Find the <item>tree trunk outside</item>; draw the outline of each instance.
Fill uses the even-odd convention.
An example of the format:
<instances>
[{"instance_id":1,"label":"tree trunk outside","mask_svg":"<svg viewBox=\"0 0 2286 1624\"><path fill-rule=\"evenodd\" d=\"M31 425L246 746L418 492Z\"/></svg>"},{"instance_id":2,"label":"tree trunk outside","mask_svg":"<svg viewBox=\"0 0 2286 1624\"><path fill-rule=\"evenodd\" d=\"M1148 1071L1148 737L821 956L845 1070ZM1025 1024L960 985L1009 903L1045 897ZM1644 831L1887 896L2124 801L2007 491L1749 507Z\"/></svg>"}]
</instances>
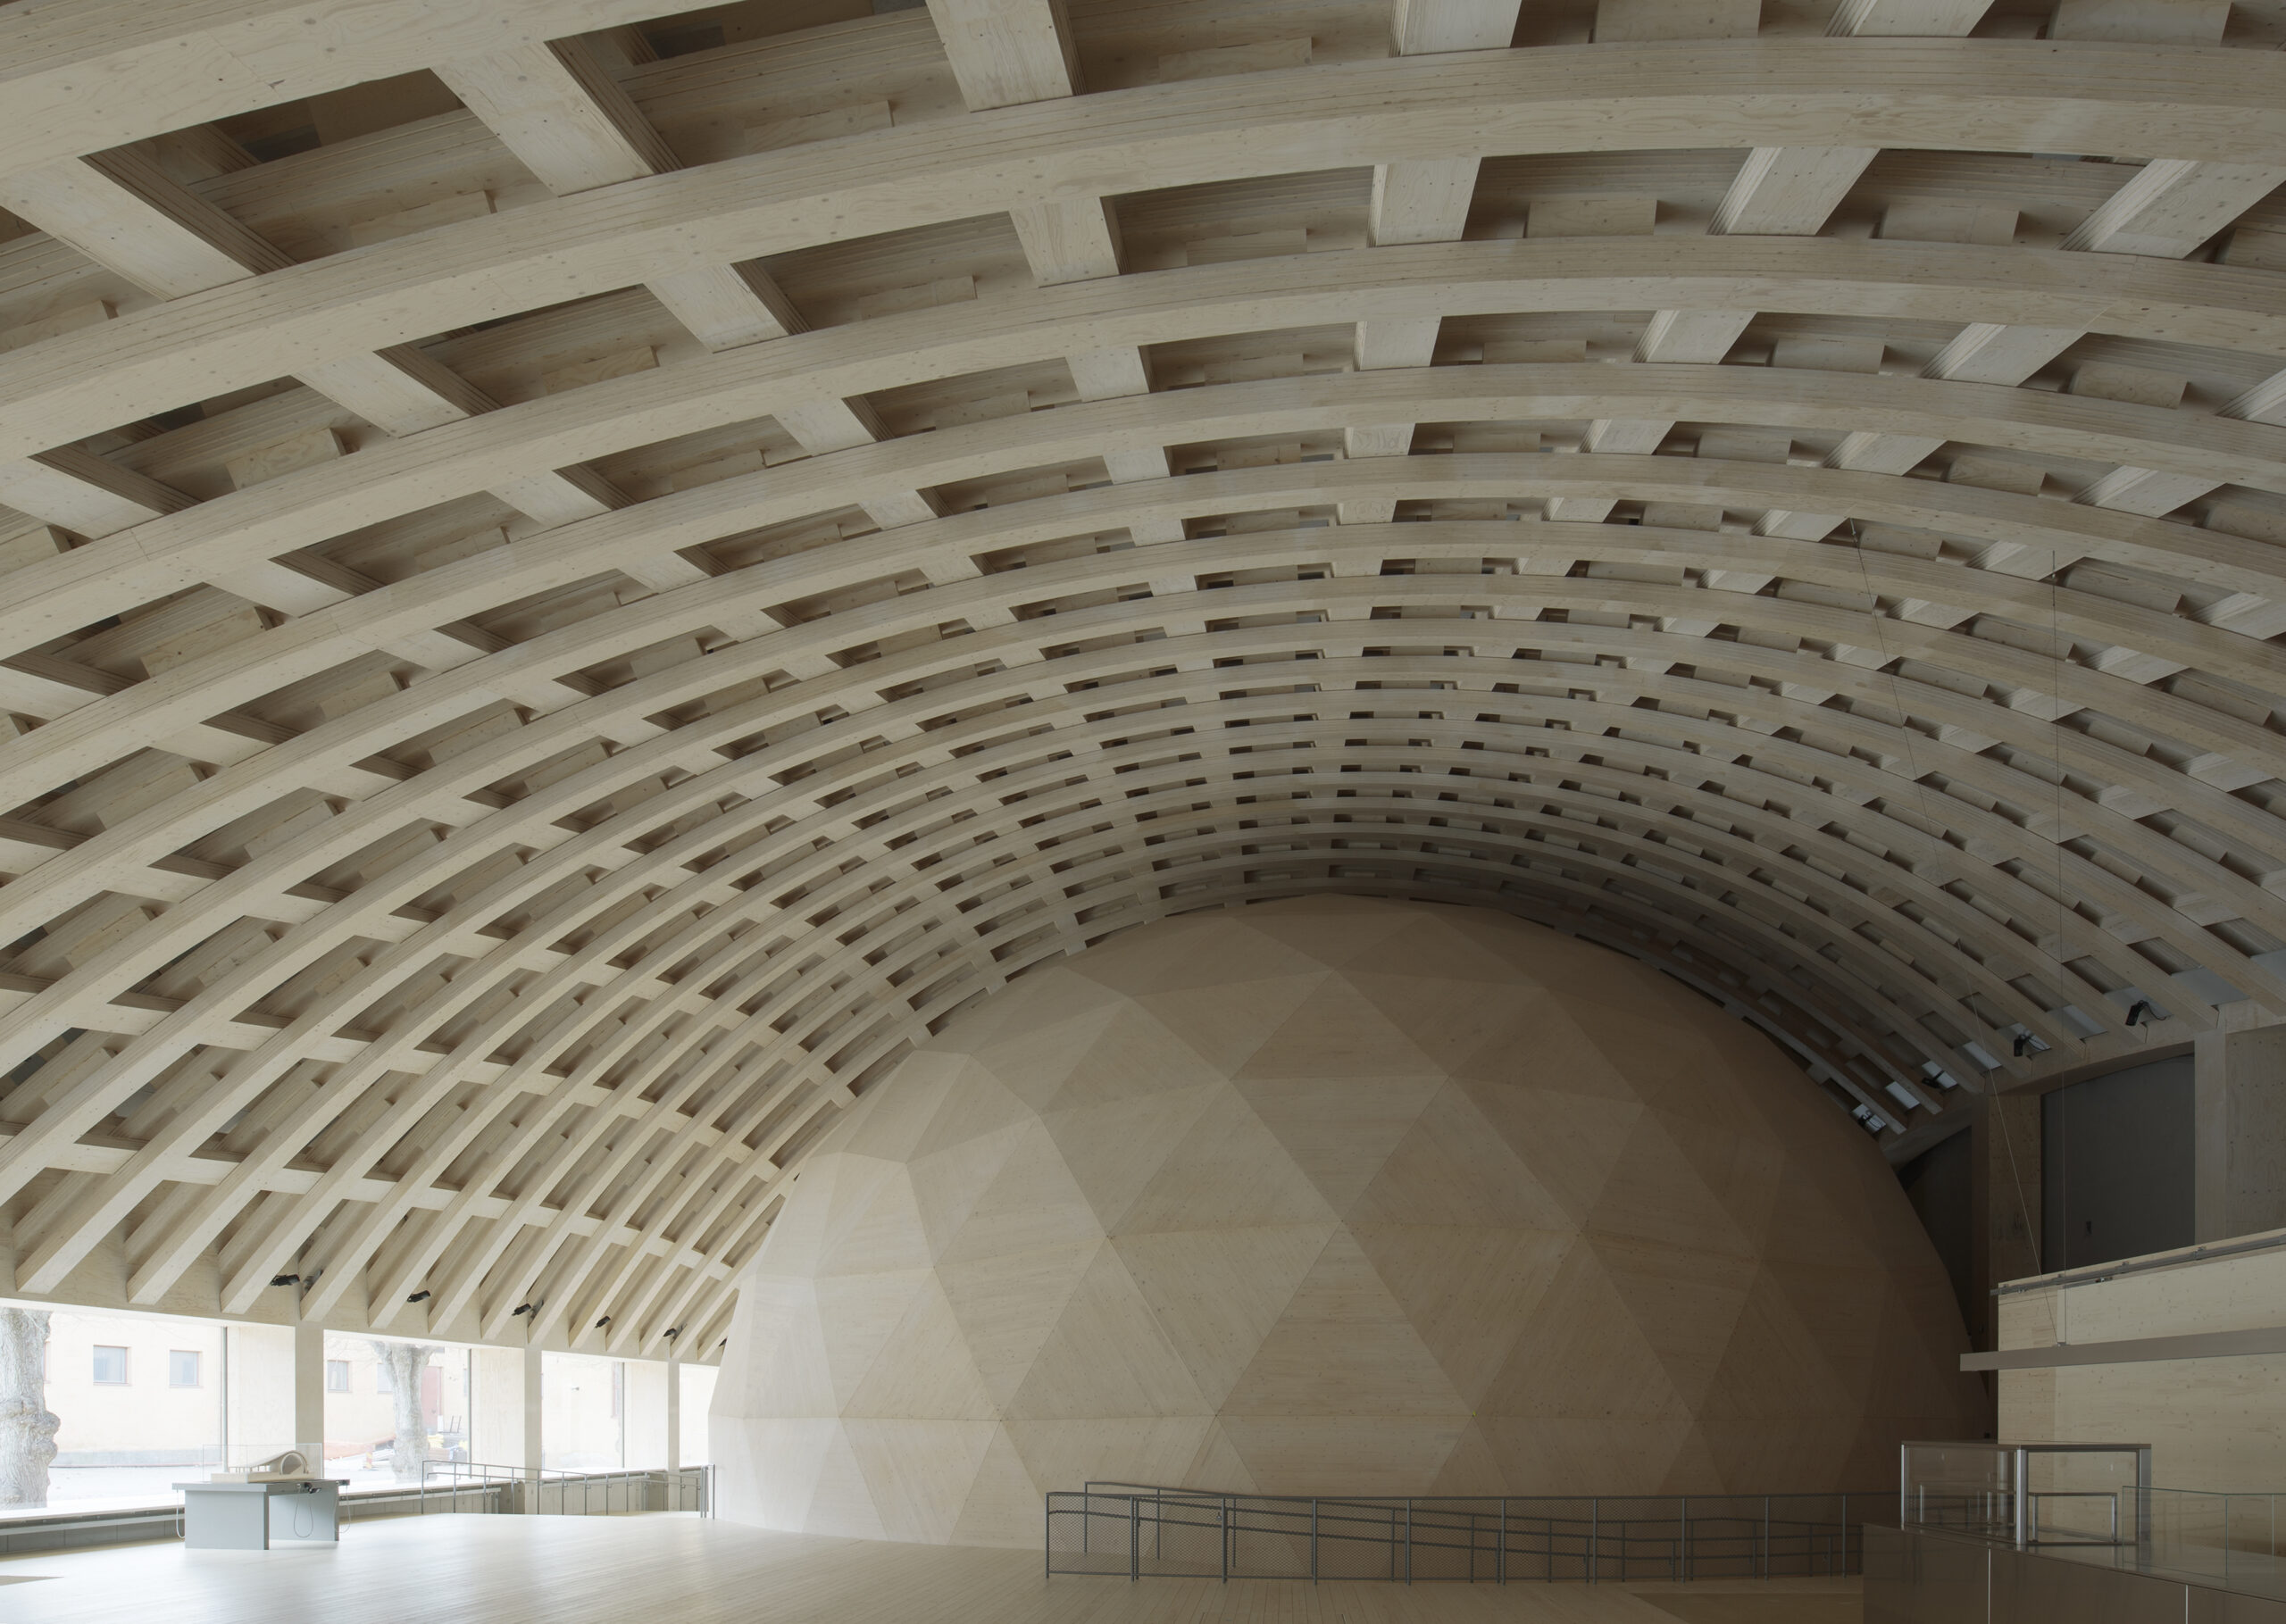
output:
<instances>
[{"instance_id":1,"label":"tree trunk outside","mask_svg":"<svg viewBox=\"0 0 2286 1624\"><path fill-rule=\"evenodd\" d=\"M421 1465L430 1456L427 1427L421 1406L421 1381L429 1360L438 1349L429 1345L377 1341L372 1342L377 1362L390 1370L396 1431L392 1460L392 1473L398 1483L418 1484L421 1477Z\"/></svg>"},{"instance_id":2,"label":"tree trunk outside","mask_svg":"<svg viewBox=\"0 0 2286 1624\"><path fill-rule=\"evenodd\" d=\"M0 1508L42 1508L47 1503L48 1468L57 1452L54 1440L61 1421L44 1405L45 1357L50 1315L43 1311L0 1308Z\"/></svg>"}]
</instances>

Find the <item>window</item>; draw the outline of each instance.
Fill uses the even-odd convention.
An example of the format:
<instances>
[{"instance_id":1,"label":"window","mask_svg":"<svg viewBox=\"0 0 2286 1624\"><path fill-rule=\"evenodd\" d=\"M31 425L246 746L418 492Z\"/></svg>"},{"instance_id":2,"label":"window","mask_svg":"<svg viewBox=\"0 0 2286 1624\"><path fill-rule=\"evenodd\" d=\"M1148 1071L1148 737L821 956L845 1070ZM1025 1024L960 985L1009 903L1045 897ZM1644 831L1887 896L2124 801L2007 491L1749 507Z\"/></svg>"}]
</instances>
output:
<instances>
[{"instance_id":1,"label":"window","mask_svg":"<svg viewBox=\"0 0 2286 1624\"><path fill-rule=\"evenodd\" d=\"M395 1390L393 1374L390 1366L384 1361L377 1360L374 1366L375 1393L382 1395L393 1394Z\"/></svg>"},{"instance_id":2,"label":"window","mask_svg":"<svg viewBox=\"0 0 2286 1624\"><path fill-rule=\"evenodd\" d=\"M169 1355L169 1378L171 1388L196 1388L202 1386L202 1353L194 1350L171 1350Z\"/></svg>"},{"instance_id":3,"label":"window","mask_svg":"<svg viewBox=\"0 0 2286 1624\"><path fill-rule=\"evenodd\" d=\"M99 1385L126 1385L128 1381L128 1351L126 1347L97 1345L93 1350L94 1360L93 1380Z\"/></svg>"},{"instance_id":4,"label":"window","mask_svg":"<svg viewBox=\"0 0 2286 1624\"><path fill-rule=\"evenodd\" d=\"M347 1394L350 1390L350 1363L344 1360L326 1360L325 1364L326 1379L325 1387L327 1392Z\"/></svg>"}]
</instances>

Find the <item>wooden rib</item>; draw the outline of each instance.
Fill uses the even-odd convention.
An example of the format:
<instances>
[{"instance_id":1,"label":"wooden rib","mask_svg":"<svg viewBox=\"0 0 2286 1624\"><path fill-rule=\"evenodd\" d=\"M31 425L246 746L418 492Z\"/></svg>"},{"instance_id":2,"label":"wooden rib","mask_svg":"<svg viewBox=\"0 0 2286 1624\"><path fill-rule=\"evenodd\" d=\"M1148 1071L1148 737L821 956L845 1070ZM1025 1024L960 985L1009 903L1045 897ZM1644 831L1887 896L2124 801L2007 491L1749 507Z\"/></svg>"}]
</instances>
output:
<instances>
[{"instance_id":1,"label":"wooden rib","mask_svg":"<svg viewBox=\"0 0 2286 1624\"><path fill-rule=\"evenodd\" d=\"M1981 41L1926 41L1883 54L1878 92L1857 87L1820 41L1713 41L1686 67L1666 54L1623 47L1472 55L1464 72L1438 56L1351 66L1337 95L1315 89L1309 76L1202 79L1135 102L1127 91L992 112L955 129L885 130L865 139L867 181L854 185L836 142L728 160L648 181L638 212L613 188L425 233L277 274L258 290L234 285L107 324L99 336L146 357L104 356L112 390L147 369L177 380L151 386L179 401L188 375L214 388L252 386L350 346L380 348L522 309L603 293L672 267L726 263L1047 200L1109 195L1145 169L1168 187L1360 163L1392 151L1434 154L1464 125L1485 151L1571 151L1581 141L1581 104L1653 101L1713 146L1766 146L1781 121L1805 145L1851 132L1894 146L1951 142L1964 99L1985 110L1992 148L2171 145L2187 158L2256 161L2279 145L2275 68L2262 53L2152 50L2136 54L2138 82L2156 99L2126 104L2089 90L2122 61L2107 46L2048 46L2021 62ZM1056 162L1057 183L1024 182L1007 155L1004 124ZM1599 142L1623 150L1624 111L1594 128ZM1245 139L1247 129L1274 120L1286 133L1277 144ZM1105 117L1098 109L1132 104L1126 118ZM1733 74L1752 89L1722 90Z\"/></svg>"},{"instance_id":2,"label":"wooden rib","mask_svg":"<svg viewBox=\"0 0 2286 1624\"><path fill-rule=\"evenodd\" d=\"M936 0L930 20L888 17L612 69L583 32L628 17L573 4L411 31L473 112L182 184L98 96L81 154L16 132L18 214L56 228L0 253L0 311L37 286L95 296L107 320L45 325L0 362L0 454L17 458L1 523L2 914L19 956L0 972L0 1237L16 1294L274 1316L279 1272L311 1281L301 1312L346 1328L703 1357L810 1145L914 1044L1024 968L1164 913L1332 888L1498 906L1646 958L1770 1033L1825 1091L1890 1143L1994 1089L2286 1012L2273 635L2286 630L2286 325L2276 314L2277 65L2239 51L1959 39L1523 47L1514 0L1403 0L1381 41L1330 22L1309 66L1147 86L1120 44L1040 0ZM1532 189L1606 174L1713 220L1706 235L1462 242ZM1346 247L1137 273L1172 221L1239 197L1306 199ZM1899 188L2039 209L2040 248L1800 237ZM839 275L914 263L973 276L976 299L812 330L786 287L830 244ZM325 246L358 186L463 185L476 165L505 189L499 212L341 254ZM813 84L897 103L747 157L711 125ZM1806 332L1911 353L1880 374L1720 362ZM1484 323L1590 339L1592 362L1464 360ZM1847 7L1837 33L1967 32L1975 9ZM302 434L350 454L231 490L225 463ZM660 362L549 396L530 377L635 344ZM2009 156L2078 142L2175 154L2128 171ZM330 71L285 52L279 82L305 95ZM2209 263L2163 262L2233 228Z\"/></svg>"}]
</instances>

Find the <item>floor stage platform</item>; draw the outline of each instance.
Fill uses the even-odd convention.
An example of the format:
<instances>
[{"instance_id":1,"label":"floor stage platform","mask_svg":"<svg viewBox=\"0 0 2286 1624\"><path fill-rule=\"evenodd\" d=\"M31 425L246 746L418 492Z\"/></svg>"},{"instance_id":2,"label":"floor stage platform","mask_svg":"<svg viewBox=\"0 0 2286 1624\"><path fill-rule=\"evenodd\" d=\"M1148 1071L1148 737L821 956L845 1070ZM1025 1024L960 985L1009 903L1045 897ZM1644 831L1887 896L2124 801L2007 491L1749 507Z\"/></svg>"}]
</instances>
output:
<instances>
[{"instance_id":1,"label":"floor stage platform","mask_svg":"<svg viewBox=\"0 0 2286 1624\"><path fill-rule=\"evenodd\" d=\"M188 1551L173 1542L0 1560L0 1617L14 1624L635 1624L660 1619L686 1624L1856 1624L1861 1615L1856 1578L1656 1585L1404 1585L1043 1578L1037 1553L901 1545L772 1533L685 1516L582 1518L440 1515L347 1526L338 1549L255 1553Z\"/></svg>"}]
</instances>

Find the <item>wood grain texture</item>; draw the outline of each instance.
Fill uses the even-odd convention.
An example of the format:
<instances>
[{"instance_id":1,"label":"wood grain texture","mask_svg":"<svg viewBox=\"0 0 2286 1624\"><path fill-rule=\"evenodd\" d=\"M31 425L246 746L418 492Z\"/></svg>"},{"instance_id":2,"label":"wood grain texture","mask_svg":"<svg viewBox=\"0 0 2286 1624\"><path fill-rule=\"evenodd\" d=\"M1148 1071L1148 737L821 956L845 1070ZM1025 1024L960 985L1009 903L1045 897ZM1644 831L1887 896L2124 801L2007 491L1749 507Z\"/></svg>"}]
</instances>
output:
<instances>
[{"instance_id":1,"label":"wood grain texture","mask_svg":"<svg viewBox=\"0 0 2286 1624\"><path fill-rule=\"evenodd\" d=\"M2131 1362L2002 1369L1998 1376L1998 1416L2004 1437L2031 1440L2101 1441L2126 1438L2151 1444L2154 1483L2267 1495L2282 1439L2279 1421L2261 1395L2275 1390L2286 1363L2265 1311L2286 1280L2286 1260L2274 1251L2203 1259L2186 1253L2173 1266L2146 1267L2115 1278L2065 1284L2020 1283L1999 1301L1999 1345L2006 1351L2099 1345L2135 1355ZM2217 1543L2193 1515L2184 1523L2190 1544ZM2170 1360L2164 1353L2177 1341L2209 1343Z\"/></svg>"},{"instance_id":2,"label":"wood grain texture","mask_svg":"<svg viewBox=\"0 0 2286 1624\"><path fill-rule=\"evenodd\" d=\"M1 16L0 360L0 1286L31 1297L659 1355L713 1356L748 1264L822 1135L972 1000L1139 925L1206 908L1322 894L1456 898L1614 947L1696 987L1797 1058L1802 1094L1894 1146L1998 1089L2286 1017L2286 759L2278 637L2286 634L2286 126L2270 10L2076 5L2046 40L1972 4L1517 7L1512 0L947 1L880 13L859 0L751 1L684 17L598 0L463 7L45 0Z\"/></svg>"},{"instance_id":3,"label":"wood grain texture","mask_svg":"<svg viewBox=\"0 0 2286 1624\"><path fill-rule=\"evenodd\" d=\"M1139 1584L1089 1578L1042 1578L1038 1553L932 1547L775 1533L681 1515L587 1518L438 1516L349 1524L339 1546L319 1556L283 1553L260 1562L217 1562L171 1543L34 1556L0 1563L12 1620L26 1624L96 1624L118 1618L121 1593L164 1595L180 1624L225 1624L251 1616L284 1618L321 1607L353 1624L378 1624L412 1611L442 1624L516 1617L541 1624L604 1624L623 1616L631 1598L692 1624L742 1624L761 1609L786 1624L896 1624L920 1617L949 1624L1669 1624L1675 1616L1728 1623L1763 1616L1737 1610L1764 1604L1778 1624L1855 1624L1859 1590L1856 1578L1617 1585L1418 1585L1167 1580Z\"/></svg>"},{"instance_id":4,"label":"wood grain texture","mask_svg":"<svg viewBox=\"0 0 2286 1624\"><path fill-rule=\"evenodd\" d=\"M1977 1410L1973 1383L1950 1369L1965 1341L1933 1253L1897 1218L1901 1198L1878 1155L1798 1090L1772 1047L1656 972L1548 932L1470 910L1326 897L1158 923L1023 979L924 1044L824 1139L741 1285L711 1426L727 1517L771 1528L930 1543L1031 1545L1042 1493L1097 1478L1279 1495L1824 1492L1880 1478L1902 1437L1956 1436Z\"/></svg>"}]
</instances>

